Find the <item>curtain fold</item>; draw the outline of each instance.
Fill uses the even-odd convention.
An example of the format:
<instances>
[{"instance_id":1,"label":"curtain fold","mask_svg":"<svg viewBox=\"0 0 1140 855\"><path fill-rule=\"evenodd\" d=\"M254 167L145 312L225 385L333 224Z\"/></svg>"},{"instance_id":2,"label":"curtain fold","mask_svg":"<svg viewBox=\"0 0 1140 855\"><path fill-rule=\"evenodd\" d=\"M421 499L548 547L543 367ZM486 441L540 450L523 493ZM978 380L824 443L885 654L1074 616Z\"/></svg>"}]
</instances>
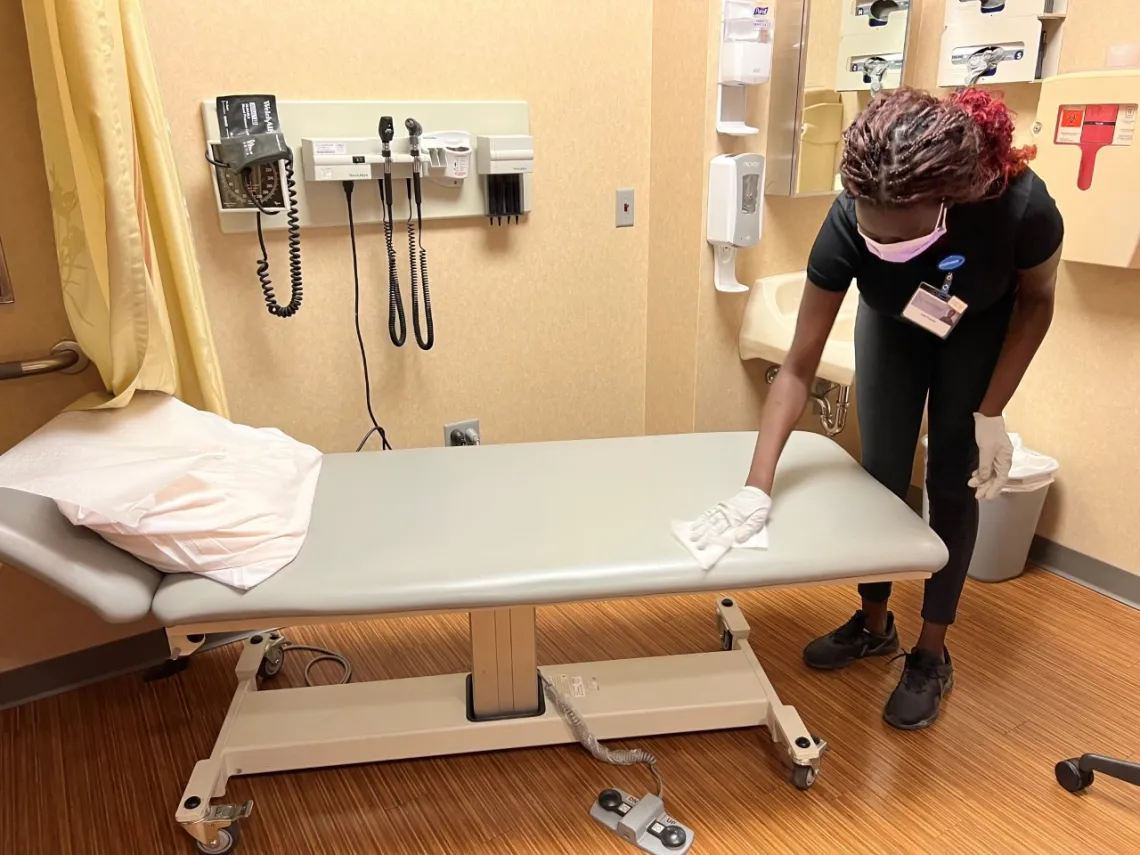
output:
<instances>
[{"instance_id":1,"label":"curtain fold","mask_svg":"<svg viewBox=\"0 0 1140 855\"><path fill-rule=\"evenodd\" d=\"M73 406L84 409L125 406L136 391L158 391L177 396L193 406L228 417L228 408L204 299L189 218L182 194L139 0L22 0L50 195L64 303L76 339L99 371L107 393L84 398Z\"/></svg>"}]
</instances>

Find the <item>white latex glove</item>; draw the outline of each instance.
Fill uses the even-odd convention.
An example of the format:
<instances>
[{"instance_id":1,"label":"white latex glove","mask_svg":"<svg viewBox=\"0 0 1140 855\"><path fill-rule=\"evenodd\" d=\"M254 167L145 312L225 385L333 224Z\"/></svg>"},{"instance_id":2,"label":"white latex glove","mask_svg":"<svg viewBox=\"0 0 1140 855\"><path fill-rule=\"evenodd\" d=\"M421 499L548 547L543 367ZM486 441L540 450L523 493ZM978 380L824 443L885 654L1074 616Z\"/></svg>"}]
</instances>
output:
<instances>
[{"instance_id":1,"label":"white latex glove","mask_svg":"<svg viewBox=\"0 0 1140 855\"><path fill-rule=\"evenodd\" d=\"M745 487L732 498L713 507L692 523L690 538L696 549L704 549L715 544L730 546L744 543L760 532L767 523L771 507L771 499L767 494L755 487Z\"/></svg>"},{"instance_id":2,"label":"white latex glove","mask_svg":"<svg viewBox=\"0 0 1140 855\"><path fill-rule=\"evenodd\" d=\"M987 417L975 412L975 434L979 452L979 467L968 483L970 487L975 488L977 499L982 500L992 500L998 496L1007 483L1012 463L1013 445L1008 435L1003 417Z\"/></svg>"}]
</instances>

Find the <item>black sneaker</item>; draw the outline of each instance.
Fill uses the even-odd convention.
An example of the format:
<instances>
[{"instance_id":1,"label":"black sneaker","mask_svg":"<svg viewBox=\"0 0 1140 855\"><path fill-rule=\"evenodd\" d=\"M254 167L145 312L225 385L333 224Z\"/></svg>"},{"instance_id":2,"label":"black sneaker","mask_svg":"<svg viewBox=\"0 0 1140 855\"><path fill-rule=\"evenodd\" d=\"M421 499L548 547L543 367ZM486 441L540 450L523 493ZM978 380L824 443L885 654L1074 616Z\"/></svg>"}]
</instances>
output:
<instances>
[{"instance_id":1,"label":"black sneaker","mask_svg":"<svg viewBox=\"0 0 1140 855\"><path fill-rule=\"evenodd\" d=\"M886 631L883 635L875 634L866 629L864 612L859 609L847 623L838 629L809 643L803 651L804 662L810 667L821 670L836 670L845 667L855 660L875 656L889 655L898 651L899 643L893 613L888 612Z\"/></svg>"},{"instance_id":2,"label":"black sneaker","mask_svg":"<svg viewBox=\"0 0 1140 855\"><path fill-rule=\"evenodd\" d=\"M892 694L884 710L884 720L893 727L904 730L918 730L930 726L939 717L941 701L953 688L953 665L947 649L941 657L928 651L916 649L905 655L905 665L899 684Z\"/></svg>"}]
</instances>

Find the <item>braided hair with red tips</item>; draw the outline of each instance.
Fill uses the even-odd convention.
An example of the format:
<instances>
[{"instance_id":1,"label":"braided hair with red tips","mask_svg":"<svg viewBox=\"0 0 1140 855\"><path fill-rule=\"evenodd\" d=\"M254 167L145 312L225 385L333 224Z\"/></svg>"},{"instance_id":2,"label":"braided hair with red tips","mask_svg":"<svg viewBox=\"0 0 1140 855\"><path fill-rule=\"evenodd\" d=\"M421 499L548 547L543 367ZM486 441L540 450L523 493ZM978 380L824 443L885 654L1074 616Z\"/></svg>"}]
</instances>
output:
<instances>
[{"instance_id":1,"label":"braided hair with red tips","mask_svg":"<svg viewBox=\"0 0 1140 855\"><path fill-rule=\"evenodd\" d=\"M1023 172L1036 152L1034 147L1013 147L1013 115L999 95L975 88L961 89L941 99L921 90L903 88L876 96L845 132L840 172L843 185L852 195L878 205L901 206L927 202L969 203L1002 195L1010 180Z\"/></svg>"}]
</instances>

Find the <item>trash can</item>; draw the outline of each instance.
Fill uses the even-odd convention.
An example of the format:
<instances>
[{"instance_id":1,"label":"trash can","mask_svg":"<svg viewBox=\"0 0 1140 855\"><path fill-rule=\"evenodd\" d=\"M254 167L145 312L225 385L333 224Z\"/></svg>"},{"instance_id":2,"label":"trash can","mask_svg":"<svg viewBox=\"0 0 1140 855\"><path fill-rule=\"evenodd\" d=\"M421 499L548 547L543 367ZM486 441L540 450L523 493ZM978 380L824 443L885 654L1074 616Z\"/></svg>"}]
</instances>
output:
<instances>
[{"instance_id":1,"label":"trash can","mask_svg":"<svg viewBox=\"0 0 1140 855\"><path fill-rule=\"evenodd\" d=\"M999 582L1015 578L1023 573L1043 507L1059 466L1056 460L1026 448L1019 435L1010 433L1014 450L1009 482L997 499L980 502L978 535L968 574L971 578L986 582ZM929 522L929 502L924 476L923 495L923 518ZM928 438L924 436L922 442L925 460Z\"/></svg>"}]
</instances>

